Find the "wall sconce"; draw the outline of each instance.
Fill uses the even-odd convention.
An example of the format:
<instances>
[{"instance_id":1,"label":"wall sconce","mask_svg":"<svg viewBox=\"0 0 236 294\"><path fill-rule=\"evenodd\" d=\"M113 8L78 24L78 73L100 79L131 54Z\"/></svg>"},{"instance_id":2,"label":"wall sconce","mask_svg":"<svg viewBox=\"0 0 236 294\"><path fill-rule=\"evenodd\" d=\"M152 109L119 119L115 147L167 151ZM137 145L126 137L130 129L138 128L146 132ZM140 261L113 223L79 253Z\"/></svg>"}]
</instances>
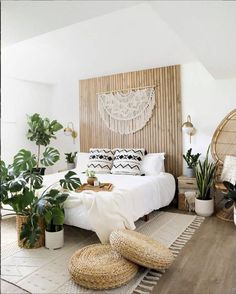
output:
<instances>
[{"instance_id":1,"label":"wall sconce","mask_svg":"<svg viewBox=\"0 0 236 294\"><path fill-rule=\"evenodd\" d=\"M188 135L190 136L190 145L191 143L191 138L195 133L195 129L191 121L191 117L189 114L187 117L187 121L183 123L182 127L182 131Z\"/></svg>"},{"instance_id":2,"label":"wall sconce","mask_svg":"<svg viewBox=\"0 0 236 294\"><path fill-rule=\"evenodd\" d=\"M70 122L66 125L68 126L64 129L64 134L67 136L72 136L73 140L73 143L75 143L75 139L78 135L76 131L74 130L74 126L72 122Z\"/></svg>"}]
</instances>

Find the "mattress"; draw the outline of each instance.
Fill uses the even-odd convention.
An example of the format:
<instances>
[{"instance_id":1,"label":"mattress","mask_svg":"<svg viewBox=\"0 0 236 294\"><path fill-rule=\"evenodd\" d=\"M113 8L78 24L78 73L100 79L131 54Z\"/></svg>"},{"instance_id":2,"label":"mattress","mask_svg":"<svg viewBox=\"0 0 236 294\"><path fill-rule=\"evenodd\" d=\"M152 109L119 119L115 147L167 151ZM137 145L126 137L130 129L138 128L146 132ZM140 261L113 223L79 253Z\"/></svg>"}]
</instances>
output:
<instances>
[{"instance_id":1,"label":"mattress","mask_svg":"<svg viewBox=\"0 0 236 294\"><path fill-rule=\"evenodd\" d=\"M101 174L97 175L99 181L112 183L114 187L112 192L103 192L103 197L109 201L116 201L117 193L115 192L119 192L119 202L128 209L129 218L134 222L141 217L153 211L170 204L174 197L175 191L175 179L171 174L163 172L155 176L141 176L123 175ZM89 230L94 230L90 220L91 218L91 213L90 215L88 209L82 202L75 207L65 208L65 224L74 226ZM44 176L44 185L48 186L56 182L63 177L66 172L65 172ZM75 170L80 178L82 183L86 182L86 178L85 174L79 172L75 168ZM86 197L86 194L83 195L84 192L76 193L79 197ZM89 196L95 198L97 194L94 192ZM106 211L106 215L110 213ZM70 202L70 195L68 199ZM109 210L109 205L107 206Z\"/></svg>"}]
</instances>

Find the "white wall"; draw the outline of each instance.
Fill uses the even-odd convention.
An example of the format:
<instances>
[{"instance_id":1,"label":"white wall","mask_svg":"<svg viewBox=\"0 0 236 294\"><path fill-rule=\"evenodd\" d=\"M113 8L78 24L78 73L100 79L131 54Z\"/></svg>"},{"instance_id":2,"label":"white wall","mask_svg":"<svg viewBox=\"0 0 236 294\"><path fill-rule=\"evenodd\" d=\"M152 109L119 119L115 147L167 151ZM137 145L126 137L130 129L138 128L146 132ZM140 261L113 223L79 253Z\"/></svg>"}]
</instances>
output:
<instances>
[{"instance_id":1,"label":"white wall","mask_svg":"<svg viewBox=\"0 0 236 294\"><path fill-rule=\"evenodd\" d=\"M181 70L182 103L182 118L183 122L187 120L187 115L191 115L193 125L196 129L196 133L192 138L192 144L189 143L189 136L183 134L183 151L186 152L191 146L194 153L199 152L205 155L215 130L223 118L231 111L236 108L236 78L232 79L218 80L213 79L211 75L205 69L200 63L189 63L182 65Z\"/></svg>"},{"instance_id":2,"label":"white wall","mask_svg":"<svg viewBox=\"0 0 236 294\"><path fill-rule=\"evenodd\" d=\"M2 91L1 95L2 99L1 105L2 107L1 111L2 115L1 126L1 159L7 163L11 163L14 155L21 149L23 148L31 150L32 152L36 152L36 145L28 140L26 139L27 125L27 114L31 115L36 112L44 116L50 117L52 108L52 86L45 84L29 82L10 78L2 78Z\"/></svg>"}]
</instances>

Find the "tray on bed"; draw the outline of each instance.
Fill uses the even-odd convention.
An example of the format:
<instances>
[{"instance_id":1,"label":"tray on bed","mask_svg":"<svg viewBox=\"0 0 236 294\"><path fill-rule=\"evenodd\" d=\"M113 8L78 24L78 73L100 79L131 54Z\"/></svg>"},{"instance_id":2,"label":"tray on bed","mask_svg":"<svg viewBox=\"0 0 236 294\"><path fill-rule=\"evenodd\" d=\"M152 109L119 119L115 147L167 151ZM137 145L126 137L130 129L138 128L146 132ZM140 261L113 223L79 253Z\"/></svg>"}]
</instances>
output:
<instances>
[{"instance_id":1,"label":"tray on bed","mask_svg":"<svg viewBox=\"0 0 236 294\"><path fill-rule=\"evenodd\" d=\"M113 185L110 183L100 183L100 185L98 186L92 186L86 183L84 184L82 184L78 189L77 187L76 192L80 192L84 190L91 190L97 192L101 191L105 191L109 192L113 189Z\"/></svg>"}]
</instances>

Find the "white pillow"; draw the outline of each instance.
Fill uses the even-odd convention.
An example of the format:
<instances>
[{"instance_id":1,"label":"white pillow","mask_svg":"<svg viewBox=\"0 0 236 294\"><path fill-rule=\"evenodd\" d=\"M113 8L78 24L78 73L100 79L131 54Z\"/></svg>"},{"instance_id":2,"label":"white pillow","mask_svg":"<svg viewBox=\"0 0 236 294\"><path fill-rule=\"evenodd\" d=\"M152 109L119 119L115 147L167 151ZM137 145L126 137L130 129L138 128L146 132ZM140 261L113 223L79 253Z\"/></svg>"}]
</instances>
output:
<instances>
[{"instance_id":1,"label":"white pillow","mask_svg":"<svg viewBox=\"0 0 236 294\"><path fill-rule=\"evenodd\" d=\"M108 148L90 148L90 153L88 165L88 169L91 170L96 171L94 172L98 174L107 173L111 173L112 163L113 165L114 154L112 150Z\"/></svg>"},{"instance_id":2,"label":"white pillow","mask_svg":"<svg viewBox=\"0 0 236 294\"><path fill-rule=\"evenodd\" d=\"M159 172L165 172L164 160L165 158L165 153L150 153L146 155L145 155L142 161L141 166L141 174L150 175L157 175L161 173Z\"/></svg>"},{"instance_id":3,"label":"white pillow","mask_svg":"<svg viewBox=\"0 0 236 294\"><path fill-rule=\"evenodd\" d=\"M224 165L223 163L223 168L221 176L221 180L224 181L228 181L235 185L236 181L236 157L234 156L225 156Z\"/></svg>"},{"instance_id":4,"label":"white pillow","mask_svg":"<svg viewBox=\"0 0 236 294\"><path fill-rule=\"evenodd\" d=\"M77 155L77 160L76 169L80 172L85 172L87 169L88 168L89 156L90 153L80 152L78 152Z\"/></svg>"}]
</instances>

